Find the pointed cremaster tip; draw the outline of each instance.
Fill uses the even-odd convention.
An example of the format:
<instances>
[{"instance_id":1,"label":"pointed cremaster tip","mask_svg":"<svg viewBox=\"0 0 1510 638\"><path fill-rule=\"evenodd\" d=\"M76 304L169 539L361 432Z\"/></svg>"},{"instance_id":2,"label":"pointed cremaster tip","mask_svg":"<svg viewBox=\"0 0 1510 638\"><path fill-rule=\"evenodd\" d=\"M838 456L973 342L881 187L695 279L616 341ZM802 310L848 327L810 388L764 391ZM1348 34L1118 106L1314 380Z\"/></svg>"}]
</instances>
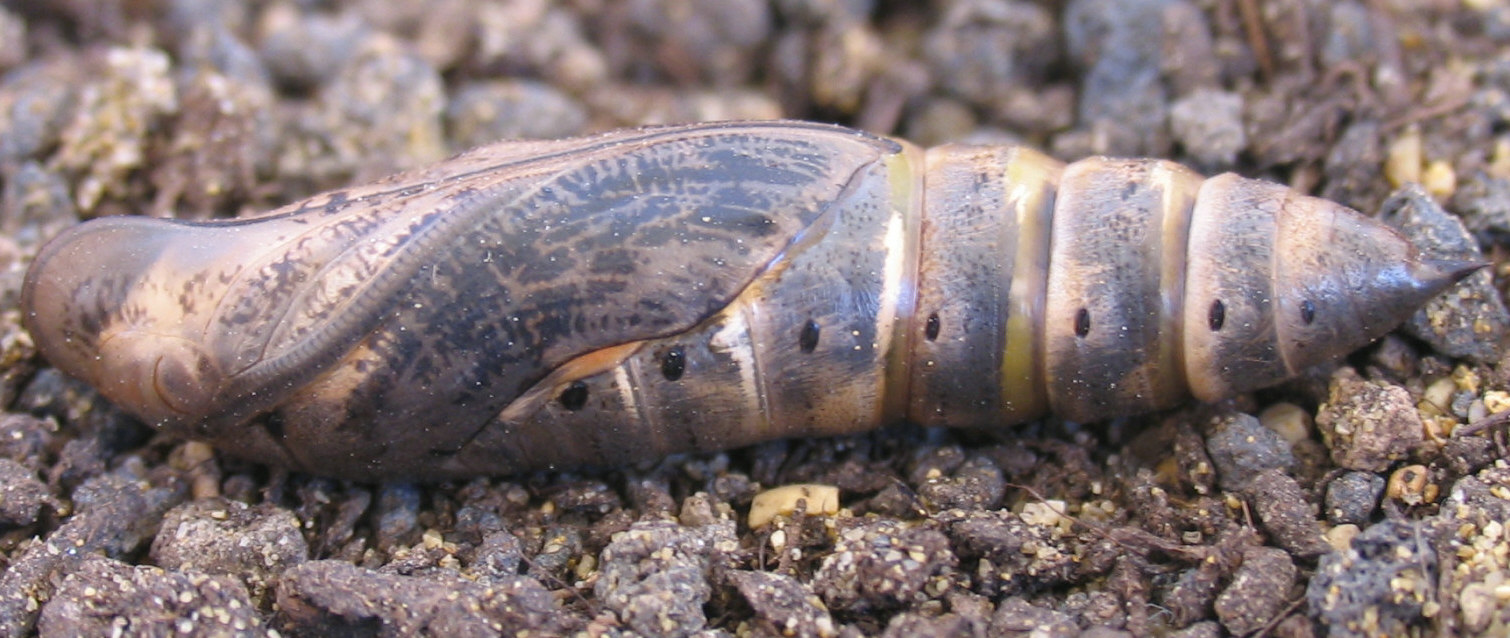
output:
<instances>
[{"instance_id":1,"label":"pointed cremaster tip","mask_svg":"<svg viewBox=\"0 0 1510 638\"><path fill-rule=\"evenodd\" d=\"M1422 288L1434 295L1479 270L1490 265L1489 262L1477 259L1444 259L1423 257L1418 263L1412 275Z\"/></svg>"}]
</instances>

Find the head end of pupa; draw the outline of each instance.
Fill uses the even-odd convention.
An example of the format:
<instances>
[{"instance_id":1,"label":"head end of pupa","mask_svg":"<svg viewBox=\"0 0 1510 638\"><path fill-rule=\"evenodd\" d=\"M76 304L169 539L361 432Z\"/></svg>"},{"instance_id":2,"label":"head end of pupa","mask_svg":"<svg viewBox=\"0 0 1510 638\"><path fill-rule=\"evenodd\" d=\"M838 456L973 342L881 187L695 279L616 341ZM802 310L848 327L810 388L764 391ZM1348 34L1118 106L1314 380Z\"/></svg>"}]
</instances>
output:
<instances>
[{"instance_id":1,"label":"head end of pupa","mask_svg":"<svg viewBox=\"0 0 1510 638\"><path fill-rule=\"evenodd\" d=\"M221 379L217 366L198 340L186 286L184 256L195 252L182 231L188 228L165 220L132 217L110 217L72 227L44 245L27 272L21 294L23 321L41 354L58 369L93 386L109 400L147 422L161 426L184 426L202 417Z\"/></svg>"}]
</instances>

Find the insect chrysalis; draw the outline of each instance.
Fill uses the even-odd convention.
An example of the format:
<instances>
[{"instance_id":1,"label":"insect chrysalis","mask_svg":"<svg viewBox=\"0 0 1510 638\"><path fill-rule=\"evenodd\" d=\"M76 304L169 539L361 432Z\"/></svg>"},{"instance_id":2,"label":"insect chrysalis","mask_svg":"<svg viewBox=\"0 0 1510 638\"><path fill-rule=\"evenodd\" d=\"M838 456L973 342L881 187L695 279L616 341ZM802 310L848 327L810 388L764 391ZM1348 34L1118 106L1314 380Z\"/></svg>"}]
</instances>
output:
<instances>
[{"instance_id":1,"label":"insect chrysalis","mask_svg":"<svg viewBox=\"0 0 1510 638\"><path fill-rule=\"evenodd\" d=\"M637 129L572 140L498 143L379 183L326 193L255 218L208 222L109 217L77 226L47 245L29 271L23 294L27 325L47 359L145 421L183 436L210 440L229 453L326 474L355 477L499 474L548 467L615 464L677 451L722 449L780 437L846 434L900 419L940 426L1002 426L1053 413L1081 421L1222 397L1274 383L1376 338L1478 264L1426 260L1398 233L1345 207L1232 174L1207 179L1169 161L1095 158L1067 165L1019 147L949 146L927 149L838 127L792 122L750 122Z\"/></svg>"}]
</instances>

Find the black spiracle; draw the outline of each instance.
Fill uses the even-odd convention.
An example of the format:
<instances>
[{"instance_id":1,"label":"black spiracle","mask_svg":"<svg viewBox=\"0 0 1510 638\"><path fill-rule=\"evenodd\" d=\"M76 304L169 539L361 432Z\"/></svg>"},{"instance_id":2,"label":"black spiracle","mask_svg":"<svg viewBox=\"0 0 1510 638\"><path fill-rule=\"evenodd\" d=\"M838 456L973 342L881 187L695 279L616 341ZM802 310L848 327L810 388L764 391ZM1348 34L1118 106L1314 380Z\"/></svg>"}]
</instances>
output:
<instances>
[{"instance_id":1,"label":"black spiracle","mask_svg":"<svg viewBox=\"0 0 1510 638\"><path fill-rule=\"evenodd\" d=\"M1080 308L1077 313L1075 319L1075 335L1082 338L1089 334L1091 326L1091 317L1088 309L1084 308Z\"/></svg>"},{"instance_id":2,"label":"black spiracle","mask_svg":"<svg viewBox=\"0 0 1510 638\"><path fill-rule=\"evenodd\" d=\"M818 344L820 335L820 326L814 321L810 319L804 324L799 337L799 347L803 353L812 353L816 348Z\"/></svg>"},{"instance_id":3,"label":"black spiracle","mask_svg":"<svg viewBox=\"0 0 1510 638\"><path fill-rule=\"evenodd\" d=\"M580 381L575 381L569 385L562 392L558 398L559 403L568 410L572 411L576 411L581 409L585 406L588 399L588 388L586 384Z\"/></svg>"},{"instance_id":4,"label":"black spiracle","mask_svg":"<svg viewBox=\"0 0 1510 638\"><path fill-rule=\"evenodd\" d=\"M686 364L686 356L681 346L675 346L666 351L662 356L661 361L661 371L665 379L669 381L675 381L680 379L684 375Z\"/></svg>"}]
</instances>

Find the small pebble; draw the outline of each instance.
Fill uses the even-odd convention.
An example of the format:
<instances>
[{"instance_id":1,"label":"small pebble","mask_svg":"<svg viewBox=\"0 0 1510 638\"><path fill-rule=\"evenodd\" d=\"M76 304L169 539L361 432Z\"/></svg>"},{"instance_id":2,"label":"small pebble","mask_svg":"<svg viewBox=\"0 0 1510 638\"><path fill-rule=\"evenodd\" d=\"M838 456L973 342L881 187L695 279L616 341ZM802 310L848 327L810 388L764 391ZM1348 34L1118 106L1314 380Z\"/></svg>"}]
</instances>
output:
<instances>
[{"instance_id":1,"label":"small pebble","mask_svg":"<svg viewBox=\"0 0 1510 638\"><path fill-rule=\"evenodd\" d=\"M1220 486L1229 491L1242 491L1265 469L1290 469L1295 462L1290 443L1277 431L1264 427L1258 418L1238 412L1229 412L1213 418L1207 425L1206 445L1208 454L1216 468Z\"/></svg>"},{"instance_id":2,"label":"small pebble","mask_svg":"<svg viewBox=\"0 0 1510 638\"><path fill-rule=\"evenodd\" d=\"M1500 343L1510 330L1510 313L1494 284L1492 273L1486 268L1471 274L1417 311L1403 327L1407 333L1428 343L1437 352L1482 363L1497 362L1501 355ZM1447 212L1432 196L1416 186L1407 186L1391 196L1381 207L1380 218L1405 232L1427 257L1478 262L1486 261L1477 241L1458 217Z\"/></svg>"},{"instance_id":3,"label":"small pebble","mask_svg":"<svg viewBox=\"0 0 1510 638\"><path fill-rule=\"evenodd\" d=\"M1438 494L1439 487L1430 482L1430 473L1424 465L1415 464L1402 467L1392 472L1385 487L1385 496L1391 499L1399 501L1407 505L1418 505L1435 501Z\"/></svg>"},{"instance_id":4,"label":"small pebble","mask_svg":"<svg viewBox=\"0 0 1510 638\"><path fill-rule=\"evenodd\" d=\"M1237 93L1207 88L1198 89L1174 102L1170 110L1170 127L1175 141L1181 144L1190 155L1196 167L1210 171L1216 171L1233 166L1239 153L1248 146L1242 115L1243 99Z\"/></svg>"},{"instance_id":5,"label":"small pebble","mask_svg":"<svg viewBox=\"0 0 1510 638\"><path fill-rule=\"evenodd\" d=\"M1328 484L1325 499L1327 519L1334 524L1348 524L1363 525L1369 521L1377 507L1385 487L1385 479L1372 472L1349 471L1342 474Z\"/></svg>"},{"instance_id":6,"label":"small pebble","mask_svg":"<svg viewBox=\"0 0 1510 638\"><path fill-rule=\"evenodd\" d=\"M1293 403L1285 402L1278 402L1264 409L1258 416L1259 421L1264 427L1274 431L1292 446L1302 442L1310 440L1314 431L1314 421L1312 415L1302 407Z\"/></svg>"},{"instance_id":7,"label":"small pebble","mask_svg":"<svg viewBox=\"0 0 1510 638\"><path fill-rule=\"evenodd\" d=\"M0 530L30 526L37 522L43 508L50 505L56 506L48 488L38 477L36 471L8 458L0 457Z\"/></svg>"},{"instance_id":8,"label":"small pebble","mask_svg":"<svg viewBox=\"0 0 1510 638\"><path fill-rule=\"evenodd\" d=\"M839 511L839 488L829 485L805 484L794 484L771 489L756 494L750 508L747 523L750 528L757 529L766 525L777 516L790 515L796 511L798 501L805 501L805 511L810 514L833 515Z\"/></svg>"}]
</instances>

